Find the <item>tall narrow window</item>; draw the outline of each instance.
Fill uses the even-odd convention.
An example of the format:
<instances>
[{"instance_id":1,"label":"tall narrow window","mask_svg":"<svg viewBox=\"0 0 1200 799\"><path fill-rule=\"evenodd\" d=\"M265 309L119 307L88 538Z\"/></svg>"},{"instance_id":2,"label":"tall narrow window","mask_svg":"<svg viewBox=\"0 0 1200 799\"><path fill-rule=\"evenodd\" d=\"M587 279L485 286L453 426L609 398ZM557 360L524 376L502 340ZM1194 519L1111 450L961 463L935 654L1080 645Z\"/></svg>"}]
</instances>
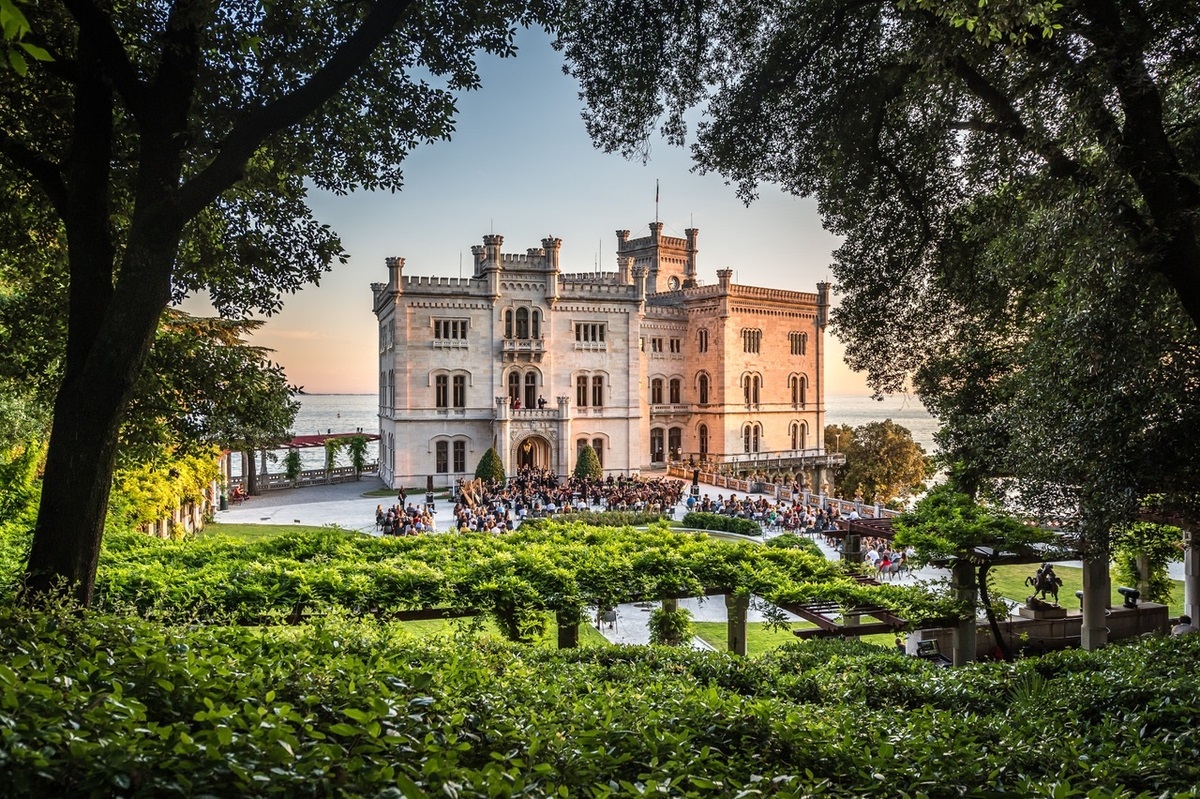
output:
<instances>
[{"instance_id":1,"label":"tall narrow window","mask_svg":"<svg viewBox=\"0 0 1200 799\"><path fill-rule=\"evenodd\" d=\"M523 307L516 310L515 335L517 339L529 339L529 309Z\"/></svg>"},{"instance_id":2,"label":"tall narrow window","mask_svg":"<svg viewBox=\"0 0 1200 799\"><path fill-rule=\"evenodd\" d=\"M540 331L540 324L541 318L540 311L536 309L532 310L531 327L531 337L538 340L541 336Z\"/></svg>"},{"instance_id":3,"label":"tall narrow window","mask_svg":"<svg viewBox=\"0 0 1200 799\"><path fill-rule=\"evenodd\" d=\"M446 375L437 375L435 378L435 406L438 408L449 408L448 379Z\"/></svg>"},{"instance_id":4,"label":"tall narrow window","mask_svg":"<svg viewBox=\"0 0 1200 799\"><path fill-rule=\"evenodd\" d=\"M756 453L760 451L761 426L757 424L752 426L752 451Z\"/></svg>"},{"instance_id":5,"label":"tall narrow window","mask_svg":"<svg viewBox=\"0 0 1200 799\"><path fill-rule=\"evenodd\" d=\"M751 432L752 426L748 424L743 427L743 449L745 453L749 453L751 450Z\"/></svg>"},{"instance_id":6,"label":"tall narrow window","mask_svg":"<svg viewBox=\"0 0 1200 799\"><path fill-rule=\"evenodd\" d=\"M504 337L508 339L513 338L513 312L511 309L504 312Z\"/></svg>"},{"instance_id":7,"label":"tall narrow window","mask_svg":"<svg viewBox=\"0 0 1200 799\"><path fill-rule=\"evenodd\" d=\"M466 472L466 441L453 441L453 471L460 473Z\"/></svg>"},{"instance_id":8,"label":"tall narrow window","mask_svg":"<svg viewBox=\"0 0 1200 799\"><path fill-rule=\"evenodd\" d=\"M661 428L651 429L650 436L650 458L652 463L661 463L664 459L664 448L663 431Z\"/></svg>"},{"instance_id":9,"label":"tall narrow window","mask_svg":"<svg viewBox=\"0 0 1200 799\"><path fill-rule=\"evenodd\" d=\"M682 428L674 427L669 429L668 434L668 453L671 458L678 459L682 452Z\"/></svg>"},{"instance_id":10,"label":"tall narrow window","mask_svg":"<svg viewBox=\"0 0 1200 799\"><path fill-rule=\"evenodd\" d=\"M707 425L701 424L698 429L699 453L702 460L707 457L709 449L709 434Z\"/></svg>"},{"instance_id":11,"label":"tall narrow window","mask_svg":"<svg viewBox=\"0 0 1200 799\"><path fill-rule=\"evenodd\" d=\"M510 402L514 403L520 399L521 383L521 374L513 370L508 377L508 394Z\"/></svg>"},{"instance_id":12,"label":"tall narrow window","mask_svg":"<svg viewBox=\"0 0 1200 799\"><path fill-rule=\"evenodd\" d=\"M751 394L752 398L752 403L756 405L760 404L760 399L761 377L756 375L752 379L752 390Z\"/></svg>"},{"instance_id":13,"label":"tall narrow window","mask_svg":"<svg viewBox=\"0 0 1200 799\"><path fill-rule=\"evenodd\" d=\"M673 337L669 339L669 347L671 353L681 353L681 338Z\"/></svg>"},{"instance_id":14,"label":"tall narrow window","mask_svg":"<svg viewBox=\"0 0 1200 799\"><path fill-rule=\"evenodd\" d=\"M672 404L681 404L681 380L676 378L669 381L669 402Z\"/></svg>"},{"instance_id":15,"label":"tall narrow window","mask_svg":"<svg viewBox=\"0 0 1200 799\"><path fill-rule=\"evenodd\" d=\"M705 353L708 351L709 343L709 337L707 329L702 329L697 332L697 349L699 353Z\"/></svg>"},{"instance_id":16,"label":"tall narrow window","mask_svg":"<svg viewBox=\"0 0 1200 799\"><path fill-rule=\"evenodd\" d=\"M535 408L537 399L537 375L534 371L530 371L525 376L525 396L524 403L526 408Z\"/></svg>"},{"instance_id":17,"label":"tall narrow window","mask_svg":"<svg viewBox=\"0 0 1200 799\"><path fill-rule=\"evenodd\" d=\"M604 385L602 376L593 376L592 381L592 405L598 408L604 406Z\"/></svg>"},{"instance_id":18,"label":"tall narrow window","mask_svg":"<svg viewBox=\"0 0 1200 799\"><path fill-rule=\"evenodd\" d=\"M698 393L699 404L706 405L709 403L709 378L707 374L700 374L698 381Z\"/></svg>"},{"instance_id":19,"label":"tall narrow window","mask_svg":"<svg viewBox=\"0 0 1200 799\"><path fill-rule=\"evenodd\" d=\"M588 390L589 380L587 376L578 376L576 379L576 407L588 407Z\"/></svg>"},{"instance_id":20,"label":"tall narrow window","mask_svg":"<svg viewBox=\"0 0 1200 799\"><path fill-rule=\"evenodd\" d=\"M745 404L750 405L752 401L751 376L747 375L743 376L742 384Z\"/></svg>"},{"instance_id":21,"label":"tall narrow window","mask_svg":"<svg viewBox=\"0 0 1200 799\"><path fill-rule=\"evenodd\" d=\"M603 468L604 458L603 454L604 450L604 440L600 438L595 438L592 442L593 449L596 453L599 463Z\"/></svg>"},{"instance_id":22,"label":"tall narrow window","mask_svg":"<svg viewBox=\"0 0 1200 799\"><path fill-rule=\"evenodd\" d=\"M651 404L662 404L663 400L663 382L661 378L656 378L651 381Z\"/></svg>"},{"instance_id":23,"label":"tall narrow window","mask_svg":"<svg viewBox=\"0 0 1200 799\"><path fill-rule=\"evenodd\" d=\"M466 377L462 375L455 375L453 378L453 404L455 408L466 408Z\"/></svg>"},{"instance_id":24,"label":"tall narrow window","mask_svg":"<svg viewBox=\"0 0 1200 799\"><path fill-rule=\"evenodd\" d=\"M754 354L758 354L760 350L762 331L757 329L751 329L747 328L742 330L744 352Z\"/></svg>"},{"instance_id":25,"label":"tall narrow window","mask_svg":"<svg viewBox=\"0 0 1200 799\"><path fill-rule=\"evenodd\" d=\"M790 351L792 356L801 356L806 353L807 333L792 330L789 334Z\"/></svg>"},{"instance_id":26,"label":"tall narrow window","mask_svg":"<svg viewBox=\"0 0 1200 799\"><path fill-rule=\"evenodd\" d=\"M806 405L807 399L807 377L802 375L798 377L799 397L799 405L803 407Z\"/></svg>"},{"instance_id":27,"label":"tall narrow window","mask_svg":"<svg viewBox=\"0 0 1200 799\"><path fill-rule=\"evenodd\" d=\"M437 473L446 473L449 471L448 458L448 450L449 452L448 442L444 441L438 441L435 445L435 468Z\"/></svg>"}]
</instances>

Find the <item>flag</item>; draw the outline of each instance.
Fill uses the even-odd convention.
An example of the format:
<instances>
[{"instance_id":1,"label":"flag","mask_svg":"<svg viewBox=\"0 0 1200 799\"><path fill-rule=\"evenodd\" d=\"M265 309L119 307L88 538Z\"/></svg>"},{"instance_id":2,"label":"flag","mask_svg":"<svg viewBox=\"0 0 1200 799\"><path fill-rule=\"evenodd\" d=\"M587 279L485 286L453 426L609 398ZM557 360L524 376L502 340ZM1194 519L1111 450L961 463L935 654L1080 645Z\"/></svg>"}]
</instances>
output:
<instances>
[{"instance_id":1,"label":"flag","mask_svg":"<svg viewBox=\"0 0 1200 799\"><path fill-rule=\"evenodd\" d=\"M656 206L659 202L659 182L656 178L656 194L655 198Z\"/></svg>"}]
</instances>

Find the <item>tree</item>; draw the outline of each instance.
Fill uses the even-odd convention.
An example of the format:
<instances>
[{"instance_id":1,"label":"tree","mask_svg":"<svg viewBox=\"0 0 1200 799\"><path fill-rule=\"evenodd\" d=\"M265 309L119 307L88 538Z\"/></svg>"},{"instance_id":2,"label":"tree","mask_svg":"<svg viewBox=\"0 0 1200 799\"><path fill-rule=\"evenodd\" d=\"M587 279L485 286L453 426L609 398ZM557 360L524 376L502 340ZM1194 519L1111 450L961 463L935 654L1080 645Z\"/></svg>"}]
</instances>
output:
<instances>
[{"instance_id":1,"label":"tree","mask_svg":"<svg viewBox=\"0 0 1200 799\"><path fill-rule=\"evenodd\" d=\"M833 267L842 299L832 319L851 366L865 371L877 392L896 391L912 380L927 408L945 423L938 439L954 481L970 492L1011 497L1014 484L1028 490L1024 505L1048 515L1072 516L1098 557L1106 557L1108 532L1136 514L1142 497L1154 490L1197 506L1200 464L1183 442L1196 427L1200 306L1200 42L1193 4L1179 0L947 3L924 0L793 0L781 3L663 3L596 0L572 6L560 40L588 103L587 127L601 148L641 154L657 124L673 143L685 143L687 110L704 106L693 150L699 169L723 173L749 201L762 181L817 198L827 227L844 238Z\"/></svg>"},{"instance_id":2,"label":"tree","mask_svg":"<svg viewBox=\"0 0 1200 799\"><path fill-rule=\"evenodd\" d=\"M846 452L853 442L855 427L843 423L842 425L826 425L824 432L825 448L827 452L833 452L842 453ZM846 469L846 463L831 468L831 478L833 482L835 495L840 496L839 490L843 488Z\"/></svg>"},{"instance_id":3,"label":"tree","mask_svg":"<svg viewBox=\"0 0 1200 799\"><path fill-rule=\"evenodd\" d=\"M368 447L368 442L365 436L358 435L353 436L346 440L346 445L351 462L355 472L356 480L360 480L360 476L366 465L366 455Z\"/></svg>"},{"instance_id":4,"label":"tree","mask_svg":"<svg viewBox=\"0 0 1200 799\"><path fill-rule=\"evenodd\" d=\"M942 485L932 491L911 510L897 519L895 541L898 546L914 548L918 562L948 561L951 569L960 573L976 570L980 604L985 611L995 640L1007 661L1013 656L1000 630L993 602L988 593L988 573L992 565L991 558L979 554L979 548L985 547L997 554L1008 553L1027 553L1032 545L1046 546L1056 543L1054 535L1047 530L1023 523L997 510L985 507L948 485ZM1054 559L1050 549L1042 549L1042 557ZM975 610L971 607L968 617L973 625Z\"/></svg>"},{"instance_id":5,"label":"tree","mask_svg":"<svg viewBox=\"0 0 1200 799\"><path fill-rule=\"evenodd\" d=\"M476 51L512 55L512 24L544 19L547 8L538 0L485 0L464 4L424 4L403 0L364 4L309 0L204 2L181 0L151 4L98 5L88 0L64 0L25 6L31 32L23 38L53 59L0 73L0 164L17 177L2 182L3 203L37 208L65 241L67 345L55 402L40 508L25 577L27 596L37 596L63 581L82 603L90 602L120 426L165 307L189 293L205 288L223 316L277 310L281 295L314 280L345 255L334 232L314 221L305 203L306 185L334 191L400 188L402 158L419 143L446 138L452 130L453 91L477 87ZM445 80L446 88L436 88L414 74Z\"/></svg>"},{"instance_id":6,"label":"tree","mask_svg":"<svg viewBox=\"0 0 1200 799\"><path fill-rule=\"evenodd\" d=\"M294 484L298 479L302 471L302 460L299 450L295 447L289 447L284 459L285 476L287 480Z\"/></svg>"},{"instance_id":7,"label":"tree","mask_svg":"<svg viewBox=\"0 0 1200 799\"><path fill-rule=\"evenodd\" d=\"M489 448L481 458L474 473L476 478L485 481L491 481L504 482L506 478L503 463L494 448Z\"/></svg>"},{"instance_id":8,"label":"tree","mask_svg":"<svg viewBox=\"0 0 1200 799\"><path fill-rule=\"evenodd\" d=\"M840 483L844 495L861 487L866 502L887 504L899 498L906 497L923 488L925 480L932 475L931 464L922 447L914 441L908 429L888 419L881 422L871 422L854 428L848 444L843 447L846 454L846 465L840 469Z\"/></svg>"},{"instance_id":9,"label":"tree","mask_svg":"<svg viewBox=\"0 0 1200 799\"><path fill-rule=\"evenodd\" d=\"M582 479L593 479L598 480L604 477L603 470L598 456L593 447L589 444L584 446L580 452L574 471L574 477Z\"/></svg>"}]
</instances>

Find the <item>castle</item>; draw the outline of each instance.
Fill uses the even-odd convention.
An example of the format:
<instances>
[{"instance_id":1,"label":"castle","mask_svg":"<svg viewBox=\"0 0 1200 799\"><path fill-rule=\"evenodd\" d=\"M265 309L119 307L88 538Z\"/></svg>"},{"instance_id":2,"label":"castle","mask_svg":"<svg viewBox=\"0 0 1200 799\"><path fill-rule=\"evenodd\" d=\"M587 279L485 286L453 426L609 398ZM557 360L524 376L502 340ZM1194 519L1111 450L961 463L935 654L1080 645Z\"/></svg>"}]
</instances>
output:
<instances>
[{"instance_id":1,"label":"castle","mask_svg":"<svg viewBox=\"0 0 1200 799\"><path fill-rule=\"evenodd\" d=\"M593 446L606 474L654 474L672 466L744 473L788 473L815 486L825 481L823 339L828 314L829 284L818 283L816 294L733 284L731 269L718 270L714 286L697 280L698 229L687 229L685 238L664 236L662 222L653 222L646 237L631 239L627 230L617 231L617 272L564 273L560 268L561 239L548 237L522 255L502 252L503 236L487 234L473 249L473 276L466 278L404 276L404 258L387 258L388 283L372 283L374 312L379 322L380 476L391 486L449 485L472 474L488 447L495 447L509 475L524 467L546 468L561 476L570 475L585 444Z\"/></svg>"}]
</instances>

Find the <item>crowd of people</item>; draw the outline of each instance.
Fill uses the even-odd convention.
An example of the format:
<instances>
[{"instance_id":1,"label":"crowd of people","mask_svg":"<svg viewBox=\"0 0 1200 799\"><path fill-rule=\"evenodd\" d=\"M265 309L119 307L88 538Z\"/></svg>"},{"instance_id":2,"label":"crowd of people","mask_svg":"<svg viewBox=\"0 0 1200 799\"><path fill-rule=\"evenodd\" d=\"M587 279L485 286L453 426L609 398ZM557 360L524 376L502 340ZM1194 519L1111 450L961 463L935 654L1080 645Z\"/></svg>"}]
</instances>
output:
<instances>
[{"instance_id":1,"label":"crowd of people","mask_svg":"<svg viewBox=\"0 0 1200 799\"><path fill-rule=\"evenodd\" d=\"M376 525L385 536L395 535L399 536L418 535L437 530L432 506L425 504L417 506L410 502L405 505L403 493L398 503L386 509L381 505L376 506Z\"/></svg>"}]
</instances>

